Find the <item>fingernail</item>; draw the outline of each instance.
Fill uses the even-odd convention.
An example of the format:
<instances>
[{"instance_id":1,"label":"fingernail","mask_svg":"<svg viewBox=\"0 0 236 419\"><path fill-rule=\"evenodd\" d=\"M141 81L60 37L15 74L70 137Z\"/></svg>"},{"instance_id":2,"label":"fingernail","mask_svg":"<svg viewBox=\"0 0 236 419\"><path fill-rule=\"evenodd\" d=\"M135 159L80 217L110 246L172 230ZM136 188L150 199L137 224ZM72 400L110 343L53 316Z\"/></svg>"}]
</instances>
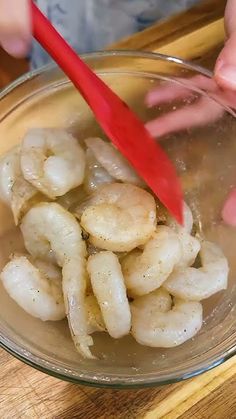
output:
<instances>
[{"instance_id":1,"label":"fingernail","mask_svg":"<svg viewBox=\"0 0 236 419\"><path fill-rule=\"evenodd\" d=\"M27 42L22 39L18 38L12 39L3 40L1 43L2 43L2 47L11 55L17 57L24 57L27 52L28 47Z\"/></svg>"},{"instance_id":2,"label":"fingernail","mask_svg":"<svg viewBox=\"0 0 236 419\"><path fill-rule=\"evenodd\" d=\"M221 65L217 70L217 77L220 78L226 82L229 86L230 87L236 89L236 64L235 66L229 65Z\"/></svg>"}]
</instances>

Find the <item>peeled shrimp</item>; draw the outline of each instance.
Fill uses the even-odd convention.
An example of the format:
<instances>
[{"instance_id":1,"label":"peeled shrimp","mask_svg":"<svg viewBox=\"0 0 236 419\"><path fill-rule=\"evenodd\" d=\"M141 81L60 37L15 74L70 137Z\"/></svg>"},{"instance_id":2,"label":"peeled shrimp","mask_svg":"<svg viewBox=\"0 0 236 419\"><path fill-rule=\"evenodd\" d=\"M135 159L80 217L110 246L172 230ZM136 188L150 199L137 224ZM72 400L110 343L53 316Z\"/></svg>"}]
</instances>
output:
<instances>
[{"instance_id":1,"label":"peeled shrimp","mask_svg":"<svg viewBox=\"0 0 236 419\"><path fill-rule=\"evenodd\" d=\"M93 151L87 148L86 153L86 168L85 173L84 186L85 190L89 193L93 192L101 186L107 183L111 183L115 181L114 180L113 178L106 170L97 160L94 155Z\"/></svg>"},{"instance_id":2,"label":"peeled shrimp","mask_svg":"<svg viewBox=\"0 0 236 419\"><path fill-rule=\"evenodd\" d=\"M122 263L122 269L124 276L127 289L130 296L135 297L150 293L152 291L160 287L162 284L168 277L181 257L181 248L178 236L173 230L166 226L158 226L152 237L146 244L142 253L136 250L125 258Z\"/></svg>"},{"instance_id":3,"label":"peeled shrimp","mask_svg":"<svg viewBox=\"0 0 236 419\"><path fill-rule=\"evenodd\" d=\"M137 298L131 303L131 307L135 306L136 307L140 309L141 309L149 315L150 311L155 312L155 311L162 312L166 312L170 310L171 310L172 304L172 300L171 296L166 290L161 287L161 288L158 289L146 295Z\"/></svg>"},{"instance_id":4,"label":"peeled shrimp","mask_svg":"<svg viewBox=\"0 0 236 419\"><path fill-rule=\"evenodd\" d=\"M168 307L168 304L164 305L158 304L158 300L156 303L150 303L149 296L144 296L131 303L132 323L132 334L138 343L152 347L164 347L166 348L178 346L194 336L200 329L202 325L202 305L198 302L187 302L180 300L176 300L172 309ZM161 302L163 297L159 297ZM145 305L145 299L147 300Z\"/></svg>"},{"instance_id":5,"label":"peeled shrimp","mask_svg":"<svg viewBox=\"0 0 236 419\"><path fill-rule=\"evenodd\" d=\"M78 142L72 135L61 129L47 129L39 128L37 129L32 129L28 132L23 140L21 154L21 168L25 179L27 180L35 187L44 194L53 199L58 196L62 196L70 190L82 184L84 178L85 164L85 159L84 152Z\"/></svg>"},{"instance_id":6,"label":"peeled shrimp","mask_svg":"<svg viewBox=\"0 0 236 419\"><path fill-rule=\"evenodd\" d=\"M117 183L105 185L95 192L91 198L86 204L86 207L81 217L81 224L85 231L90 234L90 242L95 246L100 248L117 252L129 251L140 245L145 244L154 232L156 224L156 211L154 198L146 191L134 185Z\"/></svg>"},{"instance_id":7,"label":"peeled shrimp","mask_svg":"<svg viewBox=\"0 0 236 419\"><path fill-rule=\"evenodd\" d=\"M35 187L28 182L21 176L19 176L14 183L12 190L11 208L13 213L15 224L18 225L21 219L28 210L31 207L37 203L42 200L42 196L36 189ZM44 199L45 202L45 196Z\"/></svg>"},{"instance_id":8,"label":"peeled shrimp","mask_svg":"<svg viewBox=\"0 0 236 419\"><path fill-rule=\"evenodd\" d=\"M22 216L27 210L30 205L31 201L35 199L38 192L34 187L23 178L20 165L20 147L17 146L12 149L1 159L0 164L0 199L6 203L7 205L11 207L13 214L16 226Z\"/></svg>"},{"instance_id":9,"label":"peeled shrimp","mask_svg":"<svg viewBox=\"0 0 236 419\"><path fill-rule=\"evenodd\" d=\"M125 183L135 184L139 186L144 186L142 181L129 164L128 162L112 144L106 142L99 138L89 138L85 140L87 146L93 153L96 159L101 165L109 174L113 178L121 181Z\"/></svg>"},{"instance_id":10,"label":"peeled shrimp","mask_svg":"<svg viewBox=\"0 0 236 419\"><path fill-rule=\"evenodd\" d=\"M12 149L1 158L0 163L0 196L2 201L9 205L11 204L12 192L12 187L17 177L21 175L20 161L19 157L20 147L17 146Z\"/></svg>"},{"instance_id":11,"label":"peeled shrimp","mask_svg":"<svg viewBox=\"0 0 236 419\"><path fill-rule=\"evenodd\" d=\"M175 231L177 232L184 231L187 233L191 234L191 233L193 226L193 217L192 212L189 206L185 203L184 202L183 211L183 226L180 226L176 221L176 220L169 216L167 218L167 222L165 223Z\"/></svg>"},{"instance_id":12,"label":"peeled shrimp","mask_svg":"<svg viewBox=\"0 0 236 419\"><path fill-rule=\"evenodd\" d=\"M202 264L202 268L187 268L174 271L163 285L164 288L174 296L188 300L200 301L209 297L219 291L227 288L228 275L229 269L227 260L220 248L215 244L204 240L201 245L200 255Z\"/></svg>"},{"instance_id":13,"label":"peeled shrimp","mask_svg":"<svg viewBox=\"0 0 236 419\"><path fill-rule=\"evenodd\" d=\"M178 237L181 245L181 257L177 264L175 265L175 269L178 269L188 267L193 265L199 252L201 247L200 242L196 237L192 236L184 231L178 233Z\"/></svg>"},{"instance_id":14,"label":"peeled shrimp","mask_svg":"<svg viewBox=\"0 0 236 419\"><path fill-rule=\"evenodd\" d=\"M88 347L94 343L88 332L87 314L85 303L85 296L87 275L86 270L86 247L82 237L82 231L74 216L59 205L55 203L42 203L31 208L22 220L21 228L26 248L33 257L44 257L50 248L54 252L58 265L62 267L62 283L66 312L70 329L75 345L82 355L88 358L93 357Z\"/></svg>"},{"instance_id":15,"label":"peeled shrimp","mask_svg":"<svg viewBox=\"0 0 236 419\"><path fill-rule=\"evenodd\" d=\"M64 319L65 315L65 309L62 290L61 277L60 269L48 263L37 260L32 262L25 256L16 256L6 265L1 273L0 277L5 288L8 293L17 303L17 304L29 314L44 321L50 320L53 321Z\"/></svg>"},{"instance_id":16,"label":"peeled shrimp","mask_svg":"<svg viewBox=\"0 0 236 419\"><path fill-rule=\"evenodd\" d=\"M191 233L193 226L193 219L192 212L188 205L184 202L184 206L183 215L184 221L183 226L180 226L173 218L169 217L167 219L167 225L173 229L178 235L181 245L182 250L182 254L180 259L178 263L176 264L176 268L180 268L190 266L193 264L200 250L200 244L199 240L195 237L191 235Z\"/></svg>"},{"instance_id":17,"label":"peeled shrimp","mask_svg":"<svg viewBox=\"0 0 236 419\"><path fill-rule=\"evenodd\" d=\"M119 338L129 333L131 325L131 315L122 273L118 258L114 253L107 251L101 252L89 257L87 267L91 282L94 294L96 297L101 310L105 325L108 332L113 338Z\"/></svg>"}]
</instances>

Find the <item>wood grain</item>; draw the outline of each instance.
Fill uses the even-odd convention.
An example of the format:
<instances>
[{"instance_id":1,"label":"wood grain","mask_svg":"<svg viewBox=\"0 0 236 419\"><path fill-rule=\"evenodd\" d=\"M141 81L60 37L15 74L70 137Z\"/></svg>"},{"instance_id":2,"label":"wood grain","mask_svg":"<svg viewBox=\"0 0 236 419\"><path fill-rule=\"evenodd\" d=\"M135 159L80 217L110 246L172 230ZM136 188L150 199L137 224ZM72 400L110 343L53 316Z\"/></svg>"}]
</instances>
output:
<instances>
[{"instance_id":1,"label":"wood grain","mask_svg":"<svg viewBox=\"0 0 236 419\"><path fill-rule=\"evenodd\" d=\"M181 383L153 389L139 390L107 390L82 387L57 380L38 372L14 359L2 351L1 356L0 411L3 419L34 418L53 418L57 419L78 418L130 419L137 418L149 419L206 418L221 418L230 419L236 417L236 401L234 396L236 381L236 358L231 359L219 367L191 380Z\"/></svg>"},{"instance_id":2,"label":"wood grain","mask_svg":"<svg viewBox=\"0 0 236 419\"><path fill-rule=\"evenodd\" d=\"M70 419L75 418L92 419L96 418L113 419L131 419L135 418L152 419L164 418L169 419L210 419L236 419L236 357L229 360L222 365L202 375L185 382L159 388L129 391L103 390L78 386L64 382L43 374L23 364L2 350L0 354L1 380L0 385L0 417L4 419L32 419L36 418L47 419ZM184 58L191 59L213 68L216 57L224 41L223 14L226 1L212 0L200 6L136 35L126 39L112 47L130 49L142 49L182 56ZM28 66L25 60L16 61L0 51L0 88L26 70Z\"/></svg>"},{"instance_id":3,"label":"wood grain","mask_svg":"<svg viewBox=\"0 0 236 419\"><path fill-rule=\"evenodd\" d=\"M206 55L213 53L215 49L219 49L223 44L224 38L224 28L223 17L226 4L226 0L211 0L201 2L200 4L186 12L176 16L162 23L154 25L144 31L126 38L117 44L113 44L108 48L113 49L117 48L130 50L134 49L150 51L179 56L185 59L197 61L204 61ZM212 60L211 66L215 60Z\"/></svg>"}]
</instances>

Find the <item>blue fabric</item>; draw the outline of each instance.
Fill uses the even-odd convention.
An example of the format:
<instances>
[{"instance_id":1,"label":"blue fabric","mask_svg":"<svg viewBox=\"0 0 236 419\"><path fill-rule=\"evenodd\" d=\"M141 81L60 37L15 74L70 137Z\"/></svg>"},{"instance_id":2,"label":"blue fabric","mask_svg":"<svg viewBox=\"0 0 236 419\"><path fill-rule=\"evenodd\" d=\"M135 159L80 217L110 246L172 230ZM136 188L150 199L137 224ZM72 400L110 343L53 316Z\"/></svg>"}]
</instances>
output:
<instances>
[{"instance_id":1,"label":"blue fabric","mask_svg":"<svg viewBox=\"0 0 236 419\"><path fill-rule=\"evenodd\" d=\"M80 53L94 51L102 49L107 45L116 41L121 38L144 29L155 22L172 14L180 11L194 4L198 0L68 0L37 0L37 4L41 9L49 18L58 30L73 47ZM31 62L33 69L45 64L51 60L40 46L35 42L33 46L31 57Z\"/></svg>"}]
</instances>

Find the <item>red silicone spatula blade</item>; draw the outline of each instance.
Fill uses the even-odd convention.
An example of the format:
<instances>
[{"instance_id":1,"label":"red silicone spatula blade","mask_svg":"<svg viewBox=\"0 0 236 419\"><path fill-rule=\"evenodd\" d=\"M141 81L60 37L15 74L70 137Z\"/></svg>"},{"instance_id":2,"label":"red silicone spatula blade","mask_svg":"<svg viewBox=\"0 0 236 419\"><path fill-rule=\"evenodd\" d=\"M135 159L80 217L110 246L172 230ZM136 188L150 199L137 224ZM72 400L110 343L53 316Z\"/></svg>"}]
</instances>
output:
<instances>
[{"instance_id":1,"label":"red silicone spatula blade","mask_svg":"<svg viewBox=\"0 0 236 419\"><path fill-rule=\"evenodd\" d=\"M137 116L128 107L78 56L54 28L49 21L40 11L32 1L32 14L33 30L34 36L43 47L58 64L81 93L93 111L97 120L109 138L121 152L130 162L137 172L146 182L153 191L181 225L183 220L183 202L181 186L174 167L167 155L151 136Z\"/></svg>"}]
</instances>

